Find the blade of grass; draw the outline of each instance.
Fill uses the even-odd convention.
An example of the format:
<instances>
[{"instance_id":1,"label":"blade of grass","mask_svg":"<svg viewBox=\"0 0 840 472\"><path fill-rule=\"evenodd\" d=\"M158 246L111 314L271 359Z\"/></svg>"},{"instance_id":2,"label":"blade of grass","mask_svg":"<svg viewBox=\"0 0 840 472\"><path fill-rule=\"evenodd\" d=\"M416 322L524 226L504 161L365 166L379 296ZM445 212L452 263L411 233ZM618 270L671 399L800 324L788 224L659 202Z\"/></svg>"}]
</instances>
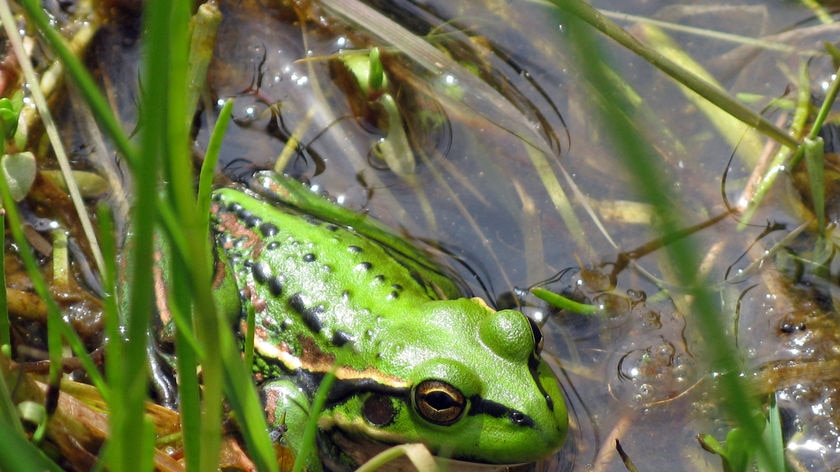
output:
<instances>
[{"instance_id":1,"label":"blade of grass","mask_svg":"<svg viewBox=\"0 0 840 472\"><path fill-rule=\"evenodd\" d=\"M257 470L269 472L277 472L278 466L273 446L269 437L262 404L259 400L251 376L251 369L244 366L241 357L241 352L238 348L232 333L228 330L223 329L219 349L225 369L227 398L235 415L251 458L257 464Z\"/></svg>"},{"instance_id":2,"label":"blade of grass","mask_svg":"<svg viewBox=\"0 0 840 472\"><path fill-rule=\"evenodd\" d=\"M829 12L816 0L801 0L801 3L808 8L812 10L815 16L821 23L826 24L830 24L834 22L834 20Z\"/></svg>"},{"instance_id":3,"label":"blade of grass","mask_svg":"<svg viewBox=\"0 0 840 472\"><path fill-rule=\"evenodd\" d=\"M23 231L23 224L14 201L5 182L0 179L0 195L13 238L20 249L19 253L35 291L47 307L47 340L50 362L50 379L52 384L56 386L61 373L62 360L62 337L66 341L90 377L93 384L102 389L104 397L108 397L108 388L78 335L69 324L64 322L60 308L53 297L33 255Z\"/></svg>"},{"instance_id":4,"label":"blade of grass","mask_svg":"<svg viewBox=\"0 0 840 472\"><path fill-rule=\"evenodd\" d=\"M68 75L74 82L99 121L113 141L118 150L132 167L138 165L140 161L135 147L130 143L119 122L112 112L105 97L100 93L99 88L89 73L59 32L52 28L50 21L37 0L20 0L20 4L26 12L27 16L38 29L48 42L50 47L57 55L68 70Z\"/></svg>"},{"instance_id":5,"label":"blade of grass","mask_svg":"<svg viewBox=\"0 0 840 472\"><path fill-rule=\"evenodd\" d=\"M698 95L683 85L679 87L681 91L706 117L730 146L734 149L743 162L751 167L755 165L756 156L760 156L763 145L756 134L750 132L752 128L744 124L720 107ZM698 77L722 92L726 93L722 86L715 80L713 76L683 50L679 48L673 40L657 27L650 25L642 25L642 34L652 49L673 61L694 77Z\"/></svg>"},{"instance_id":6,"label":"blade of grass","mask_svg":"<svg viewBox=\"0 0 840 472\"><path fill-rule=\"evenodd\" d=\"M144 418L144 402L147 397L147 349L150 314L154 311L153 298L154 223L158 212L157 183L161 157L166 151L165 119L160 116L167 108L166 95L162 90L167 80L167 36L165 30L168 24L167 2L160 0L147 1L144 13L144 38L147 53L142 82L148 86L142 92L141 123L154 123L162 126L145 126L140 136L140 153L130 160L135 184L131 251L128 255L127 294L121 321L122 336L109 343L106 355L106 370L113 388L123 393L109 402L110 422L110 435L106 443L105 458L108 469L117 471L150 470L153 450L153 440L150 423ZM110 110L100 110L97 105L99 94L87 94L85 98L122 153L134 153L123 133L115 119L113 123L103 117L110 116ZM83 70L78 73L78 77L87 77L87 72Z\"/></svg>"},{"instance_id":7,"label":"blade of grass","mask_svg":"<svg viewBox=\"0 0 840 472\"><path fill-rule=\"evenodd\" d=\"M416 470L420 472L435 472L441 470L434 458L425 445L416 443L410 444L403 444L391 447L380 453L375 456L358 468L356 472L374 472L380 469L385 469L388 463L394 460L404 456L408 458Z\"/></svg>"},{"instance_id":8,"label":"blade of grass","mask_svg":"<svg viewBox=\"0 0 840 472\"><path fill-rule=\"evenodd\" d=\"M56 472L60 472L63 470L51 460L38 448L26 439L24 435L20 434L10 425L0 421L0 470L8 472L29 472L35 470Z\"/></svg>"},{"instance_id":9,"label":"blade of grass","mask_svg":"<svg viewBox=\"0 0 840 472\"><path fill-rule=\"evenodd\" d=\"M692 74L668 58L658 53L635 38L582 0L549 0L555 6L571 13L618 43L644 59L660 70L722 109L740 121L755 129L785 146L795 150L799 143L792 138L783 130L777 127L760 115L751 110L724 91L710 84L701 78Z\"/></svg>"},{"instance_id":10,"label":"blade of grass","mask_svg":"<svg viewBox=\"0 0 840 472\"><path fill-rule=\"evenodd\" d=\"M10 359L3 354L0 358L0 424L4 425L3 428L8 430L13 434L17 434L25 438L25 432L21 423L13 397L7 381L10 371Z\"/></svg>"},{"instance_id":11,"label":"blade of grass","mask_svg":"<svg viewBox=\"0 0 840 472\"><path fill-rule=\"evenodd\" d=\"M197 210L200 215L209 214L209 208L213 179L215 168L219 158L219 154L224 136L231 119L234 102L230 100L226 100L219 113L217 120L210 137L205 154L204 162L202 164L199 181L198 194L196 198L197 204ZM209 227L202 231L209 233Z\"/></svg>"},{"instance_id":12,"label":"blade of grass","mask_svg":"<svg viewBox=\"0 0 840 472\"><path fill-rule=\"evenodd\" d=\"M784 452L785 448L782 427L781 413L777 403L775 394L770 395L770 403L767 418L767 424L764 431L764 438L770 449L770 453L769 457L758 457L758 470L772 470L783 471L786 467Z\"/></svg>"},{"instance_id":13,"label":"blade of grass","mask_svg":"<svg viewBox=\"0 0 840 472\"><path fill-rule=\"evenodd\" d=\"M200 4L190 23L191 29L187 80L188 94L186 102L189 117L193 116L201 92L206 82L207 71L212 58L216 43L217 32L222 19L221 13L214 2Z\"/></svg>"},{"instance_id":14,"label":"blade of grass","mask_svg":"<svg viewBox=\"0 0 840 472\"><path fill-rule=\"evenodd\" d=\"M572 312L585 315L594 315L602 311L598 306L577 302L566 297L548 290L540 288L532 288L530 291L537 297L545 301L554 307L566 310Z\"/></svg>"},{"instance_id":15,"label":"blade of grass","mask_svg":"<svg viewBox=\"0 0 840 472\"><path fill-rule=\"evenodd\" d=\"M741 230L748 225L763 200L773 185L778 174L786 169L785 163L791 158L795 151L788 148L780 148L765 169L754 169L753 175L761 175L760 179L751 178L751 183L744 192L744 196L738 203L741 213L738 229ZM793 118L791 119L790 134L795 138L800 138L804 132L811 109L810 79L807 61L802 61L799 67L797 95Z\"/></svg>"},{"instance_id":16,"label":"blade of grass","mask_svg":"<svg viewBox=\"0 0 840 472\"><path fill-rule=\"evenodd\" d=\"M772 164L757 186L755 193L747 203L743 212L739 226L742 227L749 223L759 204L772 187L779 173L786 170L795 168L804 156L809 147L803 144L797 147L790 158L787 165L789 153L780 151L774 159ZM840 68L838 68L808 133L803 139L804 142L815 141L821 128L840 92ZM797 109L793 122L792 133L798 133L804 126L810 107L810 89L808 85L807 65L803 65L800 71L800 84Z\"/></svg>"},{"instance_id":17,"label":"blade of grass","mask_svg":"<svg viewBox=\"0 0 840 472\"><path fill-rule=\"evenodd\" d=\"M173 246L166 277L170 294L190 293L192 297L168 296L169 303L177 313L192 313L192 327L201 346L214 346L218 344L222 323L215 308L211 291L211 262L206 220L208 216L196 213L193 165L188 146L191 115L189 108L190 36L191 6L189 2L166 2L157 6L161 9L159 21L149 27L148 47L161 57L156 67L149 70L149 78L157 77L157 92L165 98L165 106L158 109L165 112L155 120L142 121L164 130L157 145L162 151L164 177L167 184L164 188L165 202L173 209L179 226L168 225L166 231L170 240L186 238L190 243L183 247ZM192 434L197 426L198 435L185 438L188 470L209 471L217 469L220 449L224 382L224 373L218 349L204 349L200 360L189 347L182 333L175 338L181 341L177 347L179 371L181 375L180 394L189 401L181 404L181 413ZM199 398L199 382L196 374L199 360L201 371L201 394Z\"/></svg>"},{"instance_id":18,"label":"blade of grass","mask_svg":"<svg viewBox=\"0 0 840 472\"><path fill-rule=\"evenodd\" d=\"M33 67L25 51L21 37L15 26L14 18L7 2L3 2L0 6L0 20L16 55L33 100L40 116L63 175L72 201L84 232L88 240L97 267L102 268L104 263L101 252L97 244L93 227L77 184L73 178L68 156L65 151L55 123Z\"/></svg>"},{"instance_id":19,"label":"blade of grass","mask_svg":"<svg viewBox=\"0 0 840 472\"><path fill-rule=\"evenodd\" d=\"M11 325L9 317L6 285L5 270L0 270L0 299L0 354L9 357L11 353L10 351L11 345ZM0 247L5 248L5 211L0 208ZM0 251L0 267L5 268L5 251Z\"/></svg>"},{"instance_id":20,"label":"blade of grass","mask_svg":"<svg viewBox=\"0 0 840 472\"><path fill-rule=\"evenodd\" d=\"M818 54L818 51L798 48L786 43L748 37L705 28L701 28L635 15L614 11L601 10L601 14L611 19L656 26L663 29L683 33L744 45L790 54L797 54L810 57Z\"/></svg>"},{"instance_id":21,"label":"blade of grass","mask_svg":"<svg viewBox=\"0 0 840 472\"><path fill-rule=\"evenodd\" d=\"M558 18L567 27L568 35L576 40L571 43L579 63L590 86L600 91L608 100L593 107L599 114L617 149L622 150L628 172L634 179L638 192L656 208L656 214L661 215L661 230L663 234L673 234L688 225L681 221L681 211L669 203L678 200L668 191L671 187L660 170L655 153L644 141L636 139L633 127L618 111L627 108L625 96L611 92L614 86L608 81L607 65L600 59L606 55L582 20L602 31L606 27L598 21L607 21L589 7L575 0L553 2L558 8ZM700 333L708 348L710 370L715 373L722 389L726 410L744 430L750 440L760 445L760 454L768 456L768 448L761 439L762 427L751 414L755 409L754 400L739 376L741 371L732 340L725 333L726 320L719 311L714 295L698 277L700 260L689 239L684 238L672 242L664 248L680 287L693 300L691 313L686 313Z\"/></svg>"},{"instance_id":22,"label":"blade of grass","mask_svg":"<svg viewBox=\"0 0 840 472\"><path fill-rule=\"evenodd\" d=\"M324 377L319 386L310 408L310 416L303 434L302 447L298 454L293 467L292 472L303 472L305 464L303 459L311 456L310 448L317 448L316 435L318 431L318 420L320 412L323 411L330 389L336 378L334 371L330 371Z\"/></svg>"},{"instance_id":23,"label":"blade of grass","mask_svg":"<svg viewBox=\"0 0 840 472\"><path fill-rule=\"evenodd\" d=\"M209 291L209 259L206 245L189 245L184 242L207 239L207 233L195 237L206 225L206 213L196 218L191 164L187 147L189 116L186 112L186 75L184 69L185 27L189 14L189 2L149 1L144 12L144 47L151 52L145 56L143 103L141 122L157 124L142 129L140 151L132 146L84 67L74 56L59 33L50 28L49 22L34 0L25 5L29 15L67 66L69 73L134 173L136 193L134 203L134 229L129 266L126 300L120 304L124 309L121 338L113 343L112 364L107 369L112 387L128 393L109 405L112 409L112 435L105 448L107 466L113 470L135 470L146 468L147 464L131 460L150 448L150 430L142 418L141 406L146 393L145 360L146 331L152 307L152 257L154 253L153 222L161 221L177 249L178 257L172 257L183 271L173 270L177 277L186 278L182 283L196 299L195 312L216 320L215 327L208 328L201 320L195 323L204 330L198 337L203 345L219 347L211 350L215 360L223 353L227 360L224 369L233 407L244 423L243 432L251 452L257 455L260 470L276 470L261 408L247 370L243 369L232 333L222 329L219 342L219 324ZM218 447L214 448L220 427L221 384L220 363L202 365L206 403L211 406L199 440L200 448L194 448L192 463L204 470L214 470L218 460ZM162 167L169 176L169 197L161 199L156 196L158 172ZM198 369L197 360L187 360L193 373ZM190 402L197 414L201 414L201 403ZM202 260L208 264L186 264L191 260ZM182 229L181 222L188 222L186 234ZM182 346L196 345L191 339ZM192 311L188 303L184 313ZM170 202L180 210L169 207Z\"/></svg>"},{"instance_id":24,"label":"blade of grass","mask_svg":"<svg viewBox=\"0 0 840 472\"><path fill-rule=\"evenodd\" d=\"M825 227L825 191L824 168L824 143L822 138L818 136L814 139L806 137L804 141L804 153L807 173L809 181L813 207L817 217L818 228L821 230Z\"/></svg>"},{"instance_id":25,"label":"blade of grass","mask_svg":"<svg viewBox=\"0 0 840 472\"><path fill-rule=\"evenodd\" d=\"M207 264L200 273L193 270L192 278L195 283L189 288L196 300L195 312L197 316L194 323L204 331L199 331L205 351L211 351L212 358L202 353L203 402L216 401L208 395L209 388L217 389L216 396L221 406L221 393L225 393L237 419L252 459L257 465L259 470L272 471L277 470L277 463L268 434L262 407L250 376L251 369L250 364L243 364L242 354L232 332L228 329L229 321L213 302L210 277L212 268L209 244L209 208L213 173L217 162L221 143L230 120L233 104L230 100L222 108L212 134L200 174L198 194L191 203L196 220L192 241L201 240L204 245L192 244L192 260L205 260ZM212 422L213 429L202 423L202 439L194 444L206 455L202 459L202 468L212 468L218 461L218 451L210 449L203 435L218 434L216 427L222 423L212 417L217 413L205 411L203 422ZM190 85L196 80L195 72L190 72ZM203 48L213 49L203 41ZM192 264L193 269L198 265Z\"/></svg>"}]
</instances>

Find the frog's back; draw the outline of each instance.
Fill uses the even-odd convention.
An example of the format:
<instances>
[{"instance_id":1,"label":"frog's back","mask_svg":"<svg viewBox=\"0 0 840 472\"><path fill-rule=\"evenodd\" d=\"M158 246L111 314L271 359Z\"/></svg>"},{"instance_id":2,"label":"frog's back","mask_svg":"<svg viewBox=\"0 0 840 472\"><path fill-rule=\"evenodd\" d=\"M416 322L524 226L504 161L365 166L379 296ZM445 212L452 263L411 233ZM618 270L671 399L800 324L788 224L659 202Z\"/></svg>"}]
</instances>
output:
<instances>
[{"instance_id":1,"label":"frog's back","mask_svg":"<svg viewBox=\"0 0 840 472\"><path fill-rule=\"evenodd\" d=\"M375 332L402 318L414 307L423 302L460 295L458 287L441 269L429 260L408 259L397 250L358 233L352 228L316 218L287 207L279 207L234 189L221 189L214 194L212 223L217 242L228 258L240 289L244 304L255 309L257 323L256 342L265 349L289 349L294 359L302 352L301 341L313 343L325 352L356 342L369 342ZM261 353L274 358L281 353Z\"/></svg>"}]
</instances>

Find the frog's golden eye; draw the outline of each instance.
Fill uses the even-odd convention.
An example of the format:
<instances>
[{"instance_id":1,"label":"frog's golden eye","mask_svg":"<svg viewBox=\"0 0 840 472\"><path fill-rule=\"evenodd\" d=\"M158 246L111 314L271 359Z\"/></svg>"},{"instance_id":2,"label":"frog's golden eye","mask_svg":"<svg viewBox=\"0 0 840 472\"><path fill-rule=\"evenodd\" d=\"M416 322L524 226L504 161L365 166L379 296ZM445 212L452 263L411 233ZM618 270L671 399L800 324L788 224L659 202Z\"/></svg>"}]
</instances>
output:
<instances>
[{"instance_id":1,"label":"frog's golden eye","mask_svg":"<svg viewBox=\"0 0 840 472\"><path fill-rule=\"evenodd\" d=\"M427 380L420 383L412 390L412 401L415 409L421 417L432 423L445 426L455 423L462 415L466 408L466 400L463 394L450 384L437 380Z\"/></svg>"}]
</instances>

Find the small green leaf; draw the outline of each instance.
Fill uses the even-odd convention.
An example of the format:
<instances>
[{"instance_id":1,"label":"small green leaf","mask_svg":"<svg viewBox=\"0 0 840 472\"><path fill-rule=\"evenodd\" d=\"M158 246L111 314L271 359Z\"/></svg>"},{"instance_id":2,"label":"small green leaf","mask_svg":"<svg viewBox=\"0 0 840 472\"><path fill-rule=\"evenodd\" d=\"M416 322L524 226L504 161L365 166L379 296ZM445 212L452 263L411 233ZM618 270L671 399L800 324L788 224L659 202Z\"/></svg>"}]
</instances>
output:
<instances>
[{"instance_id":1,"label":"small green leaf","mask_svg":"<svg viewBox=\"0 0 840 472\"><path fill-rule=\"evenodd\" d=\"M824 169L824 143L822 137L817 136L816 138L806 137L803 143L804 147L806 168L809 178L809 183L814 210L816 214L818 222L818 228L823 229L825 222L825 192Z\"/></svg>"},{"instance_id":2,"label":"small green leaf","mask_svg":"<svg viewBox=\"0 0 840 472\"><path fill-rule=\"evenodd\" d=\"M75 170L71 172L81 194L84 198L91 198L100 196L109 190L108 182L100 175L92 172ZM68 191L68 187L61 171L57 170L42 170L41 175L66 192Z\"/></svg>"},{"instance_id":3,"label":"small green leaf","mask_svg":"<svg viewBox=\"0 0 840 472\"><path fill-rule=\"evenodd\" d=\"M370 52L368 59L369 59L369 73L368 82L370 91L377 92L381 91L385 82L385 76L382 63L380 57L380 52L378 47L374 47Z\"/></svg>"},{"instance_id":4,"label":"small green leaf","mask_svg":"<svg viewBox=\"0 0 840 472\"><path fill-rule=\"evenodd\" d=\"M727 454L725 449L716 438L709 434L699 434L697 438L700 444L703 449L709 452L723 457Z\"/></svg>"},{"instance_id":5,"label":"small green leaf","mask_svg":"<svg viewBox=\"0 0 840 472\"><path fill-rule=\"evenodd\" d=\"M835 69L840 67L840 50L834 45L826 41L824 42L824 46L827 52L831 56Z\"/></svg>"},{"instance_id":6,"label":"small green leaf","mask_svg":"<svg viewBox=\"0 0 840 472\"><path fill-rule=\"evenodd\" d=\"M765 471L773 470L776 471L782 471L786 470L786 466L784 454L784 441L782 432L781 415L776 402L775 394L771 394L767 421L767 425L764 430L763 435L764 441L769 447L769 457L759 455L757 459L758 470Z\"/></svg>"},{"instance_id":7,"label":"small green leaf","mask_svg":"<svg viewBox=\"0 0 840 472\"><path fill-rule=\"evenodd\" d=\"M380 58L378 49L374 48L368 54L361 51L348 51L340 54L340 59L349 72L353 75L361 90L365 97L369 99L376 99L378 95L386 89L388 85L388 81L387 76L384 72Z\"/></svg>"},{"instance_id":8,"label":"small green leaf","mask_svg":"<svg viewBox=\"0 0 840 472\"><path fill-rule=\"evenodd\" d=\"M382 107L388 118L387 135L376 144L374 151L387 165L394 173L405 179L415 174L416 160L405 132L402 119L398 105L390 94L386 93L380 96L377 101Z\"/></svg>"},{"instance_id":9,"label":"small green leaf","mask_svg":"<svg viewBox=\"0 0 840 472\"><path fill-rule=\"evenodd\" d=\"M597 306L580 303L563 296L542 288L534 288L530 290L534 295L557 308L564 309L576 313L587 315L597 314L600 310Z\"/></svg>"},{"instance_id":10,"label":"small green leaf","mask_svg":"<svg viewBox=\"0 0 840 472\"><path fill-rule=\"evenodd\" d=\"M12 137L16 131L19 117L23 104L23 95L22 91L17 91L11 98L5 97L0 99L0 130L2 130L4 140Z\"/></svg>"},{"instance_id":11,"label":"small green leaf","mask_svg":"<svg viewBox=\"0 0 840 472\"><path fill-rule=\"evenodd\" d=\"M42 440L45 432L48 416L44 405L31 401L23 401L17 405L18 413L22 419L36 426L36 430L33 434L32 438L33 442L38 443Z\"/></svg>"},{"instance_id":12,"label":"small green leaf","mask_svg":"<svg viewBox=\"0 0 840 472\"><path fill-rule=\"evenodd\" d=\"M29 152L21 152L23 153L10 154L4 155L0 161L0 167L2 167L3 178L10 191L11 195L15 201L20 201L27 195L34 181L36 173L36 162L33 154Z\"/></svg>"},{"instance_id":13,"label":"small green leaf","mask_svg":"<svg viewBox=\"0 0 840 472\"><path fill-rule=\"evenodd\" d=\"M727 452L726 458L729 464L729 470L733 472L745 472L751 462L752 457L756 451L756 444L752 443L746 433L740 428L733 428L727 435L725 447Z\"/></svg>"}]
</instances>

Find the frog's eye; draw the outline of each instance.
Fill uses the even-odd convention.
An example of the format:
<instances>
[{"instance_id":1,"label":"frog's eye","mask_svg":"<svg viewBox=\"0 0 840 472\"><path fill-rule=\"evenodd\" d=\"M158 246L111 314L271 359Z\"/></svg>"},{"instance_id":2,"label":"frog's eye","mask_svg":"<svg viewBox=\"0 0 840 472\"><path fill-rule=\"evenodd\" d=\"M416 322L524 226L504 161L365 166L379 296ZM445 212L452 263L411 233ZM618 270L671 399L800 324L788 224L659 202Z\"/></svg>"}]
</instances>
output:
<instances>
[{"instance_id":1,"label":"frog's eye","mask_svg":"<svg viewBox=\"0 0 840 472\"><path fill-rule=\"evenodd\" d=\"M415 409L421 417L432 423L446 426L455 423L461 416L466 408L466 401L464 396L458 389L447 383L437 380L425 380L417 385L412 392L412 401Z\"/></svg>"},{"instance_id":2,"label":"frog's eye","mask_svg":"<svg viewBox=\"0 0 840 472\"><path fill-rule=\"evenodd\" d=\"M534 320L527 316L525 316L529 323L530 324L534 339L535 352L538 356L541 353L543 346L544 339L540 328Z\"/></svg>"}]
</instances>

